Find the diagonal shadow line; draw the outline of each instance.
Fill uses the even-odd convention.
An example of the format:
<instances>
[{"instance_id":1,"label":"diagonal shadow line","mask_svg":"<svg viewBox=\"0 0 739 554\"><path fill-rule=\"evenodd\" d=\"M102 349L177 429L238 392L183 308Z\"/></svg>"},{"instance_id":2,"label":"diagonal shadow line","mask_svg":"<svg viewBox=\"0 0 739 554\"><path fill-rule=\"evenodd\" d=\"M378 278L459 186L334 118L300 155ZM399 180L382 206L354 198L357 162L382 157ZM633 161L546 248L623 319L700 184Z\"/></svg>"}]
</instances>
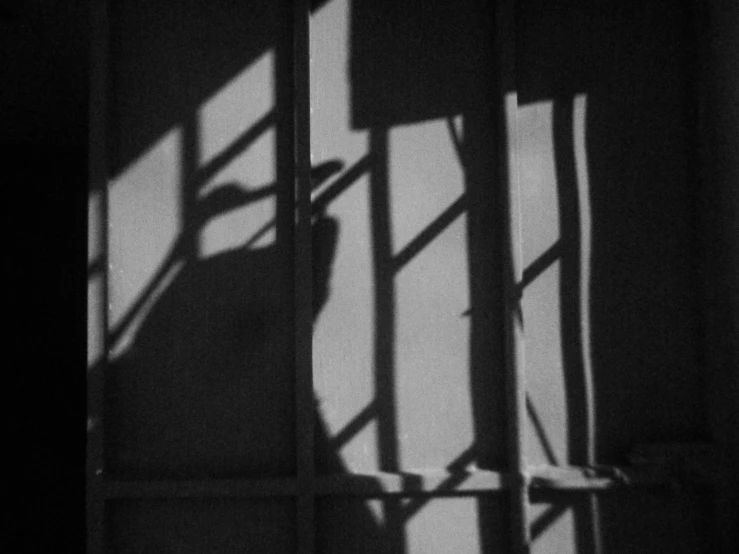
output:
<instances>
[{"instance_id":1,"label":"diagonal shadow line","mask_svg":"<svg viewBox=\"0 0 739 554\"><path fill-rule=\"evenodd\" d=\"M216 216L245 206L254 203L278 193L278 184L275 182L244 191L236 184L229 183L224 186L220 186L211 193L199 199L194 207L191 217L191 221L188 225L184 225L180 235L193 234L205 226L206 222Z\"/></svg>"},{"instance_id":2,"label":"diagonal shadow line","mask_svg":"<svg viewBox=\"0 0 739 554\"><path fill-rule=\"evenodd\" d=\"M183 241L181 236L175 243L153 277L150 280L145 289L141 293L118 323L108 332L109 347L114 347L134 320L140 311L160 284L162 280L169 272L183 251L185 241Z\"/></svg>"},{"instance_id":3,"label":"diagonal shadow line","mask_svg":"<svg viewBox=\"0 0 739 554\"><path fill-rule=\"evenodd\" d=\"M549 267L560 258L562 253L560 240L558 240L553 244L523 271L522 279L519 283L511 288L510 292L507 293L509 305L515 306L514 316L519 324L523 325L523 313L520 300L521 301L523 294L523 290L537 278Z\"/></svg>"},{"instance_id":4,"label":"diagonal shadow line","mask_svg":"<svg viewBox=\"0 0 739 554\"><path fill-rule=\"evenodd\" d=\"M463 145L463 140L458 134L454 124L453 115L446 118L447 127L456 153L461 167L465 171L467 167L465 160Z\"/></svg>"},{"instance_id":5,"label":"diagonal shadow line","mask_svg":"<svg viewBox=\"0 0 739 554\"><path fill-rule=\"evenodd\" d=\"M550 441L547 435L537 411L530 397L527 392L526 397L526 405L527 411L531 419L538 438L543 448L549 464L554 465L560 465L555 454Z\"/></svg>"},{"instance_id":6,"label":"diagonal shadow line","mask_svg":"<svg viewBox=\"0 0 739 554\"><path fill-rule=\"evenodd\" d=\"M311 210L313 215L317 215L326 209L328 205L353 184L371 167L371 161L369 156L365 156L359 160L340 177L318 196L314 202ZM259 228L243 246L243 248L250 248L271 229L275 224L275 220L272 219Z\"/></svg>"},{"instance_id":7,"label":"diagonal shadow line","mask_svg":"<svg viewBox=\"0 0 739 554\"><path fill-rule=\"evenodd\" d=\"M377 405L375 401L372 401L364 408L339 432L330 439L329 444L331 451L337 451L356 436L363 428L377 416Z\"/></svg>"},{"instance_id":8,"label":"diagonal shadow line","mask_svg":"<svg viewBox=\"0 0 739 554\"><path fill-rule=\"evenodd\" d=\"M365 155L356 162L352 167L348 169L327 188L319 195L315 198L312 204L312 214L316 215L324 211L328 205L344 192L352 185L366 172L371 168L371 159L369 155Z\"/></svg>"},{"instance_id":9,"label":"diagonal shadow line","mask_svg":"<svg viewBox=\"0 0 739 554\"><path fill-rule=\"evenodd\" d=\"M191 181L188 185L197 189L229 164L237 156L254 143L264 133L272 126L276 123L276 116L275 111L271 110L254 123L250 128L243 133L221 152L206 164L198 168L191 177Z\"/></svg>"},{"instance_id":10,"label":"diagonal shadow line","mask_svg":"<svg viewBox=\"0 0 739 554\"><path fill-rule=\"evenodd\" d=\"M440 215L407 245L403 250L393 257L392 264L396 273L410 261L422 250L436 238L466 210L467 201L465 193L455 201Z\"/></svg>"},{"instance_id":11,"label":"diagonal shadow line","mask_svg":"<svg viewBox=\"0 0 739 554\"><path fill-rule=\"evenodd\" d=\"M526 268L523 272L522 278L516 289L519 295L522 294L523 290L537 278L556 261L562 256L561 240L558 239L543 253Z\"/></svg>"},{"instance_id":12,"label":"diagonal shadow line","mask_svg":"<svg viewBox=\"0 0 739 554\"><path fill-rule=\"evenodd\" d=\"M463 473L465 468L477 458L477 445L473 444L465 450L453 461L447 465L447 470L456 474L450 476L445 480L433 491L421 497L414 498L405 504L402 511L402 521L406 522L416 514L438 494L453 491L470 476L468 473Z\"/></svg>"},{"instance_id":13,"label":"diagonal shadow line","mask_svg":"<svg viewBox=\"0 0 739 554\"><path fill-rule=\"evenodd\" d=\"M461 453L449 464L448 464L446 469L449 471L462 471L477 458L477 444L474 443Z\"/></svg>"},{"instance_id":14,"label":"diagonal shadow line","mask_svg":"<svg viewBox=\"0 0 739 554\"><path fill-rule=\"evenodd\" d=\"M275 226L275 221L274 219L265 223L261 228L256 231L248 241L244 244L242 248L247 249L251 248L257 241Z\"/></svg>"},{"instance_id":15,"label":"diagonal shadow line","mask_svg":"<svg viewBox=\"0 0 739 554\"><path fill-rule=\"evenodd\" d=\"M554 506L549 508L534 521L531 526L531 535L532 541L537 539L540 536L568 510L570 506L564 505L557 506Z\"/></svg>"},{"instance_id":16,"label":"diagonal shadow line","mask_svg":"<svg viewBox=\"0 0 739 554\"><path fill-rule=\"evenodd\" d=\"M194 222L181 231L176 241L145 288L140 294L119 322L109 333L110 346L114 346L121 337L143 307L177 260L185 253L187 245L208 218L197 215ZM234 209L262 199L275 193L276 183L263 186L254 191L248 191L243 195L243 199L238 205L230 206Z\"/></svg>"},{"instance_id":17,"label":"diagonal shadow line","mask_svg":"<svg viewBox=\"0 0 739 554\"><path fill-rule=\"evenodd\" d=\"M172 247L147 285L115 327L109 331L109 343L112 347L117 343L143 307L168 273L177 259L185 252L187 246L199 227L204 222L198 218L195 224L186 224ZM254 124L222 152L205 166L197 170L194 177L187 179L191 182L185 186L202 184L218 172L262 135L275 121L275 111L270 111ZM245 194L243 204L254 202L274 193L276 186L276 182ZM273 220L269 225L275 225Z\"/></svg>"}]
</instances>

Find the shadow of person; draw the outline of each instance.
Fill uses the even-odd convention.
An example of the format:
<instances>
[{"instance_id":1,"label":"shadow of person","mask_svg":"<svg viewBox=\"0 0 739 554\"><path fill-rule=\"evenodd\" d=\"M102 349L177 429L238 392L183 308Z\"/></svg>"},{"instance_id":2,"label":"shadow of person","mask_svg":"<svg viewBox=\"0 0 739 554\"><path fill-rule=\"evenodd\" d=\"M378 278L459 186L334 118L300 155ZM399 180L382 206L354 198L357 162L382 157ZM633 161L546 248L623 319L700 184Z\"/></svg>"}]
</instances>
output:
<instances>
[{"instance_id":1,"label":"shadow of person","mask_svg":"<svg viewBox=\"0 0 739 554\"><path fill-rule=\"evenodd\" d=\"M201 480L206 479L288 477L296 474L295 427L293 272L289 248L277 244L259 249L236 249L186 263L148 313L129 349L106 369L106 467L119 479ZM359 501L335 511L329 501L320 531L326 541L325 552L383 552L380 528L366 506ZM166 550L171 542L201 544L212 531L210 523L196 515L168 511L166 517L154 511L150 517L124 516L118 527L136 526L136 545L154 544ZM312 223L313 255L313 319L317 318L329 295L331 270L339 234L338 220L320 213ZM331 472L346 472L338 453L328 449L329 440L319 413L315 411L317 464ZM264 516L252 526L239 522L241 536L253 527L258 535L284 533L284 524ZM219 213L244 200L227 190L204 204L207 213ZM284 551L263 545L260 552ZM218 537L228 536L219 530Z\"/></svg>"}]
</instances>

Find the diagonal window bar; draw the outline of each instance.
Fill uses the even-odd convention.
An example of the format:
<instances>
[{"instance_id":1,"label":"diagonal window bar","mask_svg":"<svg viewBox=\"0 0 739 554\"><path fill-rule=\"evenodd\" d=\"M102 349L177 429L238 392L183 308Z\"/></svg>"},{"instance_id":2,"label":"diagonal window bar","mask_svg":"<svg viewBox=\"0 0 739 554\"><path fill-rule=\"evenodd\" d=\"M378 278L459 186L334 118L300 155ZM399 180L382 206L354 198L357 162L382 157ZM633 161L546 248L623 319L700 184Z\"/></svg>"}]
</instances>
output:
<instances>
[{"instance_id":1,"label":"diagonal window bar","mask_svg":"<svg viewBox=\"0 0 739 554\"><path fill-rule=\"evenodd\" d=\"M526 405L527 411L537 435L544 450L549 463L556 466L560 465L555 454L550 441L544 429L543 424L533 403L530 396L527 393L526 398Z\"/></svg>"},{"instance_id":2,"label":"diagonal window bar","mask_svg":"<svg viewBox=\"0 0 739 554\"><path fill-rule=\"evenodd\" d=\"M159 266L155 274L150 278L149 282L114 328L109 331L110 345L114 346L120 339L157 289L176 261L185 254L194 234L204 222L204 211L195 207L195 213L191 214L192 220L181 232L175 243ZM269 112L250 128L220 154L203 167L196 170L194 176L185 184L186 188L198 186L214 175L236 156L241 153L268 130L275 122L274 112ZM244 204L258 200L263 197L274 193L275 185L271 184L251 192L244 193L237 203ZM274 225L274 220L265 231ZM253 237L249 244L258 239Z\"/></svg>"},{"instance_id":3,"label":"diagonal window bar","mask_svg":"<svg viewBox=\"0 0 739 554\"><path fill-rule=\"evenodd\" d=\"M464 147L463 137L460 137L455 125L454 118L450 116L446 120L447 125L452 142L453 145L461 166L464 171L467 167L465 162Z\"/></svg>"},{"instance_id":4,"label":"diagonal window bar","mask_svg":"<svg viewBox=\"0 0 739 554\"><path fill-rule=\"evenodd\" d=\"M276 121L275 111L269 111L253 124L249 129L245 131L227 147L205 165L198 168L193 175L193 185L196 187L206 182L214 176L248 148L260 137L274 125Z\"/></svg>"},{"instance_id":5,"label":"diagonal window bar","mask_svg":"<svg viewBox=\"0 0 739 554\"><path fill-rule=\"evenodd\" d=\"M459 455L452 463L447 466L450 475L439 484L432 492L432 494L448 493L457 489L470 476L470 472L465 472L465 468L475 460L477 453L477 446L473 444ZM404 505L402 514L404 521L408 521L429 502L434 496L429 497L418 497L411 500Z\"/></svg>"},{"instance_id":6,"label":"diagonal window bar","mask_svg":"<svg viewBox=\"0 0 739 554\"><path fill-rule=\"evenodd\" d=\"M358 160L352 167L345 171L343 175L338 178L327 188L314 199L312 205L312 212L314 215L325 211L329 204L343 193L360 178L370 170L371 166L371 159L368 154Z\"/></svg>"},{"instance_id":7,"label":"diagonal window bar","mask_svg":"<svg viewBox=\"0 0 739 554\"><path fill-rule=\"evenodd\" d=\"M464 193L455 201L417 236L400 252L393 259L393 265L396 272L400 270L437 237L465 211L467 205L466 196Z\"/></svg>"},{"instance_id":8,"label":"diagonal window bar","mask_svg":"<svg viewBox=\"0 0 739 554\"><path fill-rule=\"evenodd\" d=\"M371 421L377 417L377 401L372 401L355 416L350 422L345 425L343 429L334 435L330 440L328 445L331 451L337 451L349 442L367 426Z\"/></svg>"},{"instance_id":9,"label":"diagonal window bar","mask_svg":"<svg viewBox=\"0 0 739 554\"><path fill-rule=\"evenodd\" d=\"M553 244L523 271L522 278L516 289L520 297L524 289L541 275L554 263L561 258L562 253L561 246L561 241L559 239Z\"/></svg>"},{"instance_id":10,"label":"diagonal window bar","mask_svg":"<svg viewBox=\"0 0 739 554\"><path fill-rule=\"evenodd\" d=\"M559 505L551 507L535 519L531 525L531 534L532 540L536 540L539 537L565 513L570 507L566 505Z\"/></svg>"},{"instance_id":11,"label":"diagonal window bar","mask_svg":"<svg viewBox=\"0 0 739 554\"><path fill-rule=\"evenodd\" d=\"M314 216L326 210L329 204L344 192L370 169L370 160L369 156L365 156L349 169L325 190L313 201L311 211ZM263 236L275 226L275 220L273 219L264 224L261 228L256 231L244 245L244 249L252 246Z\"/></svg>"}]
</instances>

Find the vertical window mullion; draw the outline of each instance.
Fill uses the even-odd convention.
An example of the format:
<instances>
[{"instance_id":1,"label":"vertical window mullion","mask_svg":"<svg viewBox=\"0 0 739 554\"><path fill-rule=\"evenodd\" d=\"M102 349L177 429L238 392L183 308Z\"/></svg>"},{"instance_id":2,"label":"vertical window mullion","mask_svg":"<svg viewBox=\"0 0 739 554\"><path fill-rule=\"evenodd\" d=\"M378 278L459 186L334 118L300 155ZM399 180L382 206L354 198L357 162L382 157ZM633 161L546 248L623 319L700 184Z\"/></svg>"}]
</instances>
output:
<instances>
[{"instance_id":1,"label":"vertical window mullion","mask_svg":"<svg viewBox=\"0 0 739 554\"><path fill-rule=\"evenodd\" d=\"M91 1L89 18L91 32L90 51L89 159L88 166L89 191L88 202L88 232L95 240L96 252L87 252L97 256L92 266L99 268L99 275L88 276L87 399L86 491L86 530L87 551L91 554L103 554L105 546L104 442L103 408L104 388L104 371L108 350L108 238L107 234L108 216L108 136L107 121L108 113L109 9L107 0ZM100 282L94 283L96 277Z\"/></svg>"},{"instance_id":2,"label":"vertical window mullion","mask_svg":"<svg viewBox=\"0 0 739 554\"><path fill-rule=\"evenodd\" d=\"M500 172L507 219L505 232L507 237L504 293L506 310L506 387L508 443L508 471L511 476L510 493L511 549L518 554L526 554L530 551L529 506L528 492L529 478L525 450L526 441L525 430L526 399L524 335L520 313L521 307L518 286L522 279L522 247L520 195L520 179L518 164L517 95L516 90L516 0L505 0L498 3L496 22L496 47L499 62L498 66L502 120L500 128L501 146L503 150L500 155L503 170Z\"/></svg>"},{"instance_id":3,"label":"vertical window mullion","mask_svg":"<svg viewBox=\"0 0 739 554\"><path fill-rule=\"evenodd\" d=\"M296 213L294 243L295 374L297 478L298 484L297 511L297 541L299 554L308 554L314 551L314 431L312 357L312 251L310 159L310 101L309 8L307 0L296 0L293 5L293 44L294 134L295 192Z\"/></svg>"}]
</instances>

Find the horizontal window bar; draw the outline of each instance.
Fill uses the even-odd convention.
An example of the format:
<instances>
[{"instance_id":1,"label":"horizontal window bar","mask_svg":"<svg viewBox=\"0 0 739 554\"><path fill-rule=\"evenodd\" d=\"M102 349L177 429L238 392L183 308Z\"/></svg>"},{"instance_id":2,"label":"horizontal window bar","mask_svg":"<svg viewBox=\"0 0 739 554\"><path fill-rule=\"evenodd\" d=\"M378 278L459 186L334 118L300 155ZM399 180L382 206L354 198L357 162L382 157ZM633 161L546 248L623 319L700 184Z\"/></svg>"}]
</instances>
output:
<instances>
[{"instance_id":1,"label":"horizontal window bar","mask_svg":"<svg viewBox=\"0 0 739 554\"><path fill-rule=\"evenodd\" d=\"M102 480L100 489L105 498L175 498L295 496L306 493L318 496L337 495L370 497L392 495L436 494L441 495L468 494L503 491L509 488L513 481L510 473L487 470L454 471L429 470L415 472L393 473L350 473L315 476L314 491L301 491L296 478L244 479L222 479L187 481L124 481ZM536 466L527 471L528 488L534 490L585 491L598 492L616 488L660 486L675 483L675 475L662 468L574 467Z\"/></svg>"},{"instance_id":2,"label":"horizontal window bar","mask_svg":"<svg viewBox=\"0 0 739 554\"><path fill-rule=\"evenodd\" d=\"M486 470L460 471L429 470L425 471L397 473L339 474L318 476L316 482L316 495L346 495L373 496L395 494L407 495L436 493L445 494L502 491L508 487L507 474L502 472Z\"/></svg>"},{"instance_id":3,"label":"horizontal window bar","mask_svg":"<svg viewBox=\"0 0 739 554\"><path fill-rule=\"evenodd\" d=\"M293 478L275 479L208 479L189 481L104 481L101 487L104 496L109 499L120 498L196 498L219 497L260 497L293 496L298 493L297 479Z\"/></svg>"}]
</instances>

